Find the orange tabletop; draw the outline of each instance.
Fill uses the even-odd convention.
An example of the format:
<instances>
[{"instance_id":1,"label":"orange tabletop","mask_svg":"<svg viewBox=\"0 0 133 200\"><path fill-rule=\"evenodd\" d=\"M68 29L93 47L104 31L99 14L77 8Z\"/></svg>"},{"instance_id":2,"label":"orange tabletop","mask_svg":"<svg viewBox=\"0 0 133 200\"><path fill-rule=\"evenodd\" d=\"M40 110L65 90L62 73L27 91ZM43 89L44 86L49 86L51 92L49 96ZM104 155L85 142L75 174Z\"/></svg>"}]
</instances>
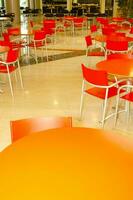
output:
<instances>
[{"instance_id":1,"label":"orange tabletop","mask_svg":"<svg viewBox=\"0 0 133 200\"><path fill-rule=\"evenodd\" d=\"M63 129L55 129L33 134L24 138L9 146L4 151L0 153L0 197L4 200L84 200L129 200L133 199L133 192L132 188L133 184L133 142L127 140L123 135L111 134L102 130L83 128L65 128Z\"/></svg>"},{"instance_id":2,"label":"orange tabletop","mask_svg":"<svg viewBox=\"0 0 133 200\"><path fill-rule=\"evenodd\" d=\"M125 76L129 77L133 77L133 59L108 59L110 60L105 60L100 62L96 64L97 69L102 70L108 71L107 72L107 73L115 75Z\"/></svg>"},{"instance_id":3,"label":"orange tabletop","mask_svg":"<svg viewBox=\"0 0 133 200\"><path fill-rule=\"evenodd\" d=\"M0 54L3 53L7 52L9 49L9 47L7 46L0 46Z\"/></svg>"},{"instance_id":4,"label":"orange tabletop","mask_svg":"<svg viewBox=\"0 0 133 200\"><path fill-rule=\"evenodd\" d=\"M113 40L117 40L117 41L122 39L123 40L129 41L127 42L133 42L133 37L131 37L127 36L123 37L123 39L122 38L120 35L120 37L116 35L112 35L114 34L108 36L106 35L99 34L99 35L94 36L94 39L97 41L102 42L106 42L107 40L108 39Z\"/></svg>"}]
</instances>

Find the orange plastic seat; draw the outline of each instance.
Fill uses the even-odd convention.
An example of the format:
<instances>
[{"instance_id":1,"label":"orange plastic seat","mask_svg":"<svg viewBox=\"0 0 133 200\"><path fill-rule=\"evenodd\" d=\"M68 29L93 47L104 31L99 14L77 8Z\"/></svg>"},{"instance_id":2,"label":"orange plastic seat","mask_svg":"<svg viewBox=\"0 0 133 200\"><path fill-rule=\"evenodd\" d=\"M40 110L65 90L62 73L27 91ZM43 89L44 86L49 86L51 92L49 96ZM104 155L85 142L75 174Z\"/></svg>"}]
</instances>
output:
<instances>
[{"instance_id":1,"label":"orange plastic seat","mask_svg":"<svg viewBox=\"0 0 133 200\"><path fill-rule=\"evenodd\" d=\"M12 142L14 142L19 139L32 133L41 131L49 129L58 128L72 127L72 118L70 117L43 117L41 118L32 118L16 120L14 121L10 121L10 125L11 135Z\"/></svg>"},{"instance_id":2,"label":"orange plastic seat","mask_svg":"<svg viewBox=\"0 0 133 200\"><path fill-rule=\"evenodd\" d=\"M111 115L106 116L107 102L108 99L117 95L118 88L117 87L118 83L122 82L123 80L118 81L110 85L109 86L108 79L108 75L106 71L100 71L93 69L85 67L82 63L83 82L82 85L81 99L80 106L80 117L82 117L82 116L83 98L84 94L89 94L98 98L104 100L103 107L103 111L101 123L103 128L105 120L112 116L114 113L109 114ZM86 89L85 89L85 83L93 87ZM123 90L120 91L123 92Z\"/></svg>"}]
</instances>

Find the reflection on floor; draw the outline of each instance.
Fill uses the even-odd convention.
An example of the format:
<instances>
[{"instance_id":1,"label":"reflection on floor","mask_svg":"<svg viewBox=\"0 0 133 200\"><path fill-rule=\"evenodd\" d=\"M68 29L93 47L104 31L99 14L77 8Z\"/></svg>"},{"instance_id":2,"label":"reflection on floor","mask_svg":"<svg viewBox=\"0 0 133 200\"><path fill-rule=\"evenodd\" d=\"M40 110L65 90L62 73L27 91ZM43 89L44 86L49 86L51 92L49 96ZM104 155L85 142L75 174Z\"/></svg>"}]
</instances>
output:
<instances>
[{"instance_id":1,"label":"reflection on floor","mask_svg":"<svg viewBox=\"0 0 133 200\"><path fill-rule=\"evenodd\" d=\"M15 98L14 97L14 101L11 96L9 87L8 82L4 84L1 83L0 87L4 90L4 93L0 95L1 120L0 121L0 150L1 150L11 143L10 128L10 120L13 120L23 118L46 116L72 116L73 120L73 126L80 126L87 127L100 128L101 127L99 122L100 118L101 110L101 101L95 98L90 96L86 96L84 106L83 116L82 120L79 120L79 110L81 90L82 81L81 62L88 66L95 67L96 63L102 60L104 57L85 57L85 47L84 36L86 33L83 35L71 36L67 37L63 36L59 36L56 44L50 46L48 52L50 60L49 62L39 62L39 64L32 63L28 64L23 63L22 72L24 84L24 90L22 90L19 83L13 77L13 82ZM118 133L131 137L133 129L132 120L130 122L128 126L128 130L125 131L125 115L126 114L122 113L118 121L117 128ZM109 129L115 131L113 127L113 118L110 118L105 124L105 129ZM115 99L112 99L110 106L110 110L113 111L112 105L115 105ZM1 80L5 79L5 77L1 76ZM38 54L40 58L40 52L38 50ZM131 111L131 119L133 114Z\"/></svg>"}]
</instances>

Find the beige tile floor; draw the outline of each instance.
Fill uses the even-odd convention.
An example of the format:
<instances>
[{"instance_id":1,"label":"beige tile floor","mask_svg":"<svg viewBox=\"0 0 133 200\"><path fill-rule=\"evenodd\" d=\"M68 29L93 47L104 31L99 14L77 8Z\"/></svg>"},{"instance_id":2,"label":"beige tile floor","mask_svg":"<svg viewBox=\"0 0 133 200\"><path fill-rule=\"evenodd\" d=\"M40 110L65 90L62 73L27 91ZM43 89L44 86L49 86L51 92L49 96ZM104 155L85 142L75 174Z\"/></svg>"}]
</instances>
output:
<instances>
[{"instance_id":1,"label":"beige tile floor","mask_svg":"<svg viewBox=\"0 0 133 200\"><path fill-rule=\"evenodd\" d=\"M81 90L82 81L81 64L82 62L88 66L95 67L96 63L103 59L102 57L87 57L84 55L80 56L62 59L37 64L29 65L21 67L24 84L24 90L21 89L20 84L13 79L14 93L15 97L13 101L12 97L11 97L9 88L8 81L4 84L0 85L4 92L3 94L0 94L0 114L1 118L0 123L0 150L4 149L7 146L11 143L10 130L10 120L14 120L22 118L36 117L45 116L72 116L73 120L73 126L78 126L100 128L100 122L99 124L101 109L101 101L95 98L90 96L86 96L84 106L83 116L82 120L79 120L79 110ZM84 35L86 36L86 32L82 35L78 34L74 37L69 35L66 37L62 35L57 35L57 44L53 46L51 44L52 52L50 49L49 54L58 54L63 52L58 50L65 50L64 53L68 50L72 50L76 49L81 50L85 49ZM132 138L133 132L133 127L132 120L133 114L131 111L131 116L129 125L126 131L125 118L125 113L121 114L119 121L118 119L117 129L113 129L113 118L110 118L105 124L105 129L109 129L115 133L113 134L124 134L124 135ZM115 99L110 102L115 104ZM110 104L110 110L112 110L112 106ZM1 76L1 79L5 78ZM40 53L38 50L38 54Z\"/></svg>"}]
</instances>

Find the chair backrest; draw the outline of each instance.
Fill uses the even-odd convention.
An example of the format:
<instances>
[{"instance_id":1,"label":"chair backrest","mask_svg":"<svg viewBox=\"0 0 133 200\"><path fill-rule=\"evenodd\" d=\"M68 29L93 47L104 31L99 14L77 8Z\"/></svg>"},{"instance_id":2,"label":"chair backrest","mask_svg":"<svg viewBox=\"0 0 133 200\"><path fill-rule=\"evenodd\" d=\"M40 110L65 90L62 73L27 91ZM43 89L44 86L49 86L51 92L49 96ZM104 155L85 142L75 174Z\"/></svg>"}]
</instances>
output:
<instances>
[{"instance_id":1,"label":"chair backrest","mask_svg":"<svg viewBox=\"0 0 133 200\"><path fill-rule=\"evenodd\" d=\"M133 34L133 27L131 27L130 32L130 34Z\"/></svg>"},{"instance_id":2,"label":"chair backrest","mask_svg":"<svg viewBox=\"0 0 133 200\"><path fill-rule=\"evenodd\" d=\"M33 29L34 24L32 20L30 20L30 25Z\"/></svg>"},{"instance_id":3,"label":"chair backrest","mask_svg":"<svg viewBox=\"0 0 133 200\"><path fill-rule=\"evenodd\" d=\"M34 40L41 40L45 39L46 35L45 31L35 31L34 36Z\"/></svg>"},{"instance_id":4,"label":"chair backrest","mask_svg":"<svg viewBox=\"0 0 133 200\"><path fill-rule=\"evenodd\" d=\"M102 71L94 69L88 68L83 64L82 63L82 68L83 78L89 83L94 84L92 85L103 86L108 86L108 75L106 71Z\"/></svg>"},{"instance_id":5,"label":"chair backrest","mask_svg":"<svg viewBox=\"0 0 133 200\"><path fill-rule=\"evenodd\" d=\"M44 20L43 23L43 27L46 28L50 28L51 29L56 27L56 21L51 19L52 20Z\"/></svg>"},{"instance_id":6,"label":"chair backrest","mask_svg":"<svg viewBox=\"0 0 133 200\"><path fill-rule=\"evenodd\" d=\"M115 32L115 28L111 27L102 27L102 34L107 35L109 35Z\"/></svg>"},{"instance_id":7,"label":"chair backrest","mask_svg":"<svg viewBox=\"0 0 133 200\"><path fill-rule=\"evenodd\" d=\"M131 28L131 23L128 21L123 21L121 24L121 26L125 29L127 29Z\"/></svg>"},{"instance_id":8,"label":"chair backrest","mask_svg":"<svg viewBox=\"0 0 133 200\"><path fill-rule=\"evenodd\" d=\"M91 25L90 27L91 33L97 32L97 26L95 25Z\"/></svg>"},{"instance_id":9,"label":"chair backrest","mask_svg":"<svg viewBox=\"0 0 133 200\"><path fill-rule=\"evenodd\" d=\"M10 121L10 125L11 135L12 142L13 142L23 137L35 132L39 132L44 130L56 128L63 128L72 127L72 118L70 117L45 117L41 118L36 118L22 119L14 121Z\"/></svg>"},{"instance_id":10,"label":"chair backrest","mask_svg":"<svg viewBox=\"0 0 133 200\"><path fill-rule=\"evenodd\" d=\"M19 57L20 51L19 49L10 49L7 54L6 62L8 63L17 61Z\"/></svg>"},{"instance_id":11,"label":"chair backrest","mask_svg":"<svg viewBox=\"0 0 133 200\"><path fill-rule=\"evenodd\" d=\"M79 17L75 18L77 17L73 18L73 20L74 24L78 23L76 24L80 23L83 23L84 19L85 18Z\"/></svg>"},{"instance_id":12,"label":"chair backrest","mask_svg":"<svg viewBox=\"0 0 133 200\"><path fill-rule=\"evenodd\" d=\"M20 34L20 28L18 27L12 27L7 29L9 35L16 35Z\"/></svg>"},{"instance_id":13,"label":"chair backrest","mask_svg":"<svg viewBox=\"0 0 133 200\"><path fill-rule=\"evenodd\" d=\"M96 20L98 22L102 25L108 25L109 23L109 19L102 17L97 17Z\"/></svg>"},{"instance_id":14,"label":"chair backrest","mask_svg":"<svg viewBox=\"0 0 133 200\"><path fill-rule=\"evenodd\" d=\"M10 42L10 37L8 33L4 32L2 33L4 40L4 41L9 42Z\"/></svg>"},{"instance_id":15,"label":"chair backrest","mask_svg":"<svg viewBox=\"0 0 133 200\"><path fill-rule=\"evenodd\" d=\"M92 40L90 35L89 35L85 37L86 45L87 47L91 45L92 45Z\"/></svg>"},{"instance_id":16,"label":"chair backrest","mask_svg":"<svg viewBox=\"0 0 133 200\"><path fill-rule=\"evenodd\" d=\"M107 40L106 43L106 49L110 50L114 51L112 50L117 51L127 51L128 49L128 42L125 38L124 40L124 37L121 37L121 40L119 36L119 38L117 37L118 40L117 41L113 40L115 41L111 40Z\"/></svg>"}]
</instances>

